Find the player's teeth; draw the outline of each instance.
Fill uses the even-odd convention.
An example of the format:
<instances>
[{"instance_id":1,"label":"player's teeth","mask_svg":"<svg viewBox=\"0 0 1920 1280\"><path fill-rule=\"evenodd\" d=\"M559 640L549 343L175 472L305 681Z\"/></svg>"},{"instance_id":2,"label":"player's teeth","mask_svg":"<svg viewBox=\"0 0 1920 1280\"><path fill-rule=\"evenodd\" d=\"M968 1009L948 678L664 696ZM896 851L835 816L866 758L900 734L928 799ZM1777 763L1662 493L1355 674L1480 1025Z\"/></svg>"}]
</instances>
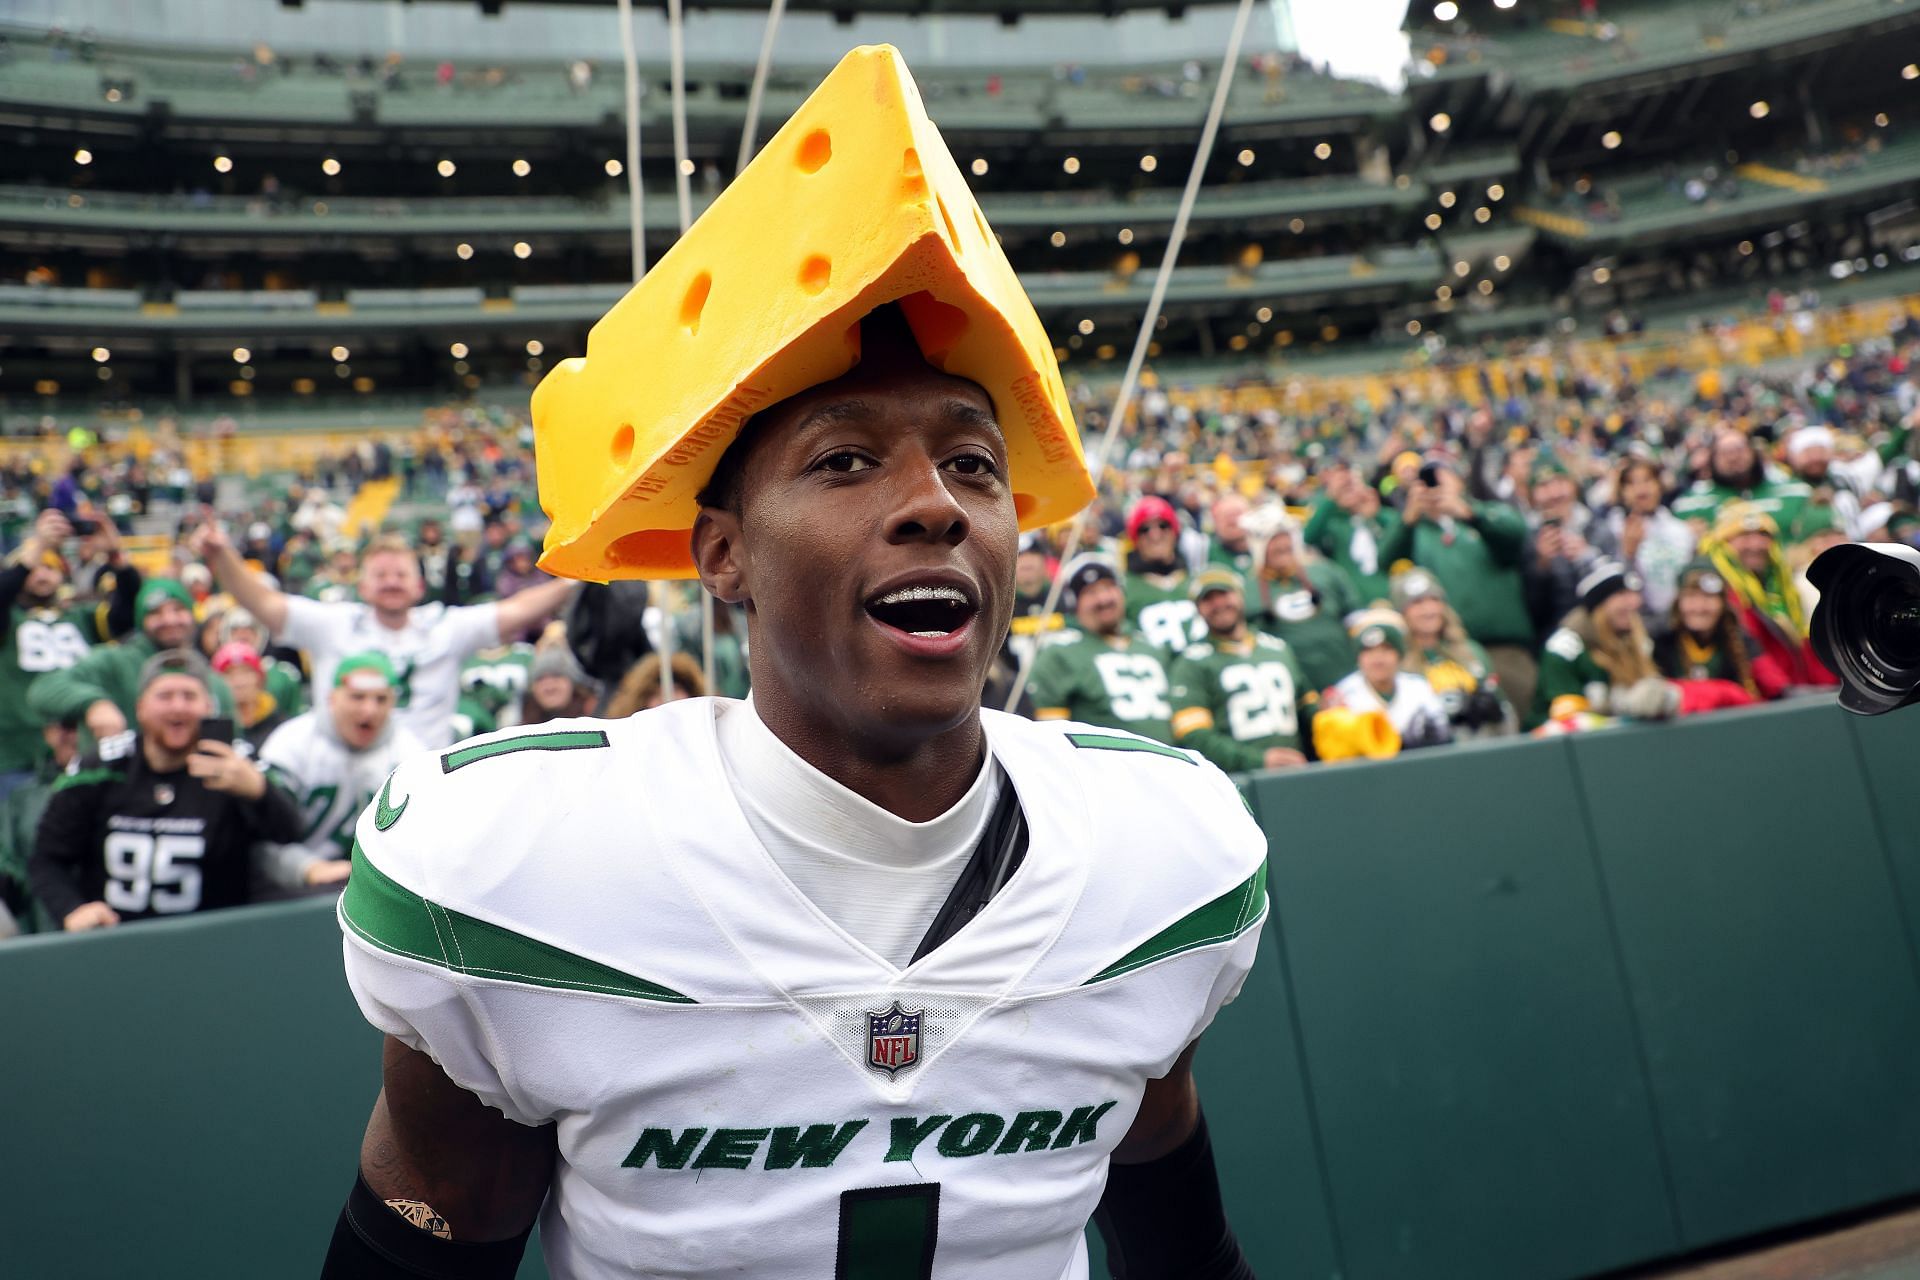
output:
<instances>
[{"instance_id":1,"label":"player's teeth","mask_svg":"<svg viewBox=\"0 0 1920 1280\"><path fill-rule=\"evenodd\" d=\"M904 588L891 592L880 598L876 603L886 605L920 602L939 601L955 605L966 605L966 595L956 588L948 586L930 586L922 585Z\"/></svg>"},{"instance_id":2,"label":"player's teeth","mask_svg":"<svg viewBox=\"0 0 1920 1280\"><path fill-rule=\"evenodd\" d=\"M938 630L932 631L918 631L909 633L917 637L924 638L940 638L952 634L948 631Z\"/></svg>"}]
</instances>

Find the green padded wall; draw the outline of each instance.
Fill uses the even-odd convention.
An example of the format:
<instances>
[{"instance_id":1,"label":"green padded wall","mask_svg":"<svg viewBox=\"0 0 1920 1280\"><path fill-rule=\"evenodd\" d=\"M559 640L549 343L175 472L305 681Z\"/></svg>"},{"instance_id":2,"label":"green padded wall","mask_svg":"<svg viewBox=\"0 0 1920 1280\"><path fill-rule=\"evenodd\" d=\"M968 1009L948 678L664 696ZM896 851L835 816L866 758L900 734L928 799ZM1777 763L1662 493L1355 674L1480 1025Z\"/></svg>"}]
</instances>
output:
<instances>
[{"instance_id":1,"label":"green padded wall","mask_svg":"<svg viewBox=\"0 0 1920 1280\"><path fill-rule=\"evenodd\" d=\"M1386 763L1347 764L1260 779L1253 787L1263 825L1273 838L1269 872L1326 1160L1340 1251L1348 1277L1540 1277L1588 1274L1673 1250L1676 1238L1631 1021L1565 745L1515 742L1485 749L1429 752Z\"/></svg>"},{"instance_id":2,"label":"green padded wall","mask_svg":"<svg viewBox=\"0 0 1920 1280\"><path fill-rule=\"evenodd\" d=\"M0 1201L7 1224L0 1273L28 1280L177 1280L314 1274L355 1168L361 1133L379 1086L379 1035L360 1018L341 973L339 932L328 903L307 901L124 928L81 938L30 938L0 945L0 1126Z\"/></svg>"},{"instance_id":3,"label":"green padded wall","mask_svg":"<svg viewBox=\"0 0 1920 1280\"><path fill-rule=\"evenodd\" d=\"M1658 726L1592 736L1572 744L1615 912L1686 1244L1703 1244L1920 1190L1920 992L1907 933L1846 713L1824 703L1708 718L1686 726L1687 756L1665 769L1647 766L1666 755ZM1914 713L1888 723L1914 761ZM1898 805L1917 795L1909 783L1885 797Z\"/></svg>"}]
</instances>

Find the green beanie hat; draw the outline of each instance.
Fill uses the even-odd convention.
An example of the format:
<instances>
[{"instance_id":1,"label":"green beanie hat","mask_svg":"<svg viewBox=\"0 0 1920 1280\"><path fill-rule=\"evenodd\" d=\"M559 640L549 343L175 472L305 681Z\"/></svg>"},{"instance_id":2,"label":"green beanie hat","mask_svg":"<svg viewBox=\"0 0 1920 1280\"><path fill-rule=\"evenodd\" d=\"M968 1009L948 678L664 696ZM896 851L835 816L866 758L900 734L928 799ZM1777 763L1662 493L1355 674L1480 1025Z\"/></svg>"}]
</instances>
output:
<instances>
[{"instance_id":1,"label":"green beanie hat","mask_svg":"<svg viewBox=\"0 0 1920 1280\"><path fill-rule=\"evenodd\" d=\"M148 614L164 600L172 599L192 613L194 601L187 588L177 580L156 578L145 581L136 597L136 625L143 624Z\"/></svg>"},{"instance_id":2,"label":"green beanie hat","mask_svg":"<svg viewBox=\"0 0 1920 1280\"><path fill-rule=\"evenodd\" d=\"M336 689L346 684L357 675L362 678L353 682L358 684L363 680L370 683L374 679L391 688L399 685L399 677L390 659L384 654L377 651L368 651L349 656L341 661L335 670L333 684Z\"/></svg>"}]
</instances>

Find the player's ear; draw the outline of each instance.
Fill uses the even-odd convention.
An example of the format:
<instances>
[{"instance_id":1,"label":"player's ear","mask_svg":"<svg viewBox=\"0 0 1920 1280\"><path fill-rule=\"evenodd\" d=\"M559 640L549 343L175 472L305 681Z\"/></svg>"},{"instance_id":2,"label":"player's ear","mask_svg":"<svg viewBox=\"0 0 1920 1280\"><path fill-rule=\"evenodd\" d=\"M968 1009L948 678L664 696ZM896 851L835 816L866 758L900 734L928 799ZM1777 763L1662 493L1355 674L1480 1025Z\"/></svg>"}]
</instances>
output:
<instances>
[{"instance_id":1,"label":"player's ear","mask_svg":"<svg viewBox=\"0 0 1920 1280\"><path fill-rule=\"evenodd\" d=\"M737 513L718 507L702 507L692 531L692 555L702 586L723 603L742 604L748 602L749 594L740 543L741 523Z\"/></svg>"}]
</instances>

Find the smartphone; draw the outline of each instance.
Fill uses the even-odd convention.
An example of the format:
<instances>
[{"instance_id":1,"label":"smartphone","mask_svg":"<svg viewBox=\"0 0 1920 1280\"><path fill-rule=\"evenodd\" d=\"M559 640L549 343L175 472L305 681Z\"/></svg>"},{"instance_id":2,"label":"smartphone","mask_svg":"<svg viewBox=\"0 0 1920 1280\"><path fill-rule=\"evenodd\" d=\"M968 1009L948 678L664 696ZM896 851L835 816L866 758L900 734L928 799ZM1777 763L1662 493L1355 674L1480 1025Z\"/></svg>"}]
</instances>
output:
<instances>
[{"instance_id":1,"label":"smartphone","mask_svg":"<svg viewBox=\"0 0 1920 1280\"><path fill-rule=\"evenodd\" d=\"M198 738L204 741L216 741L231 745L235 739L235 726L233 720L227 717L208 717L200 722Z\"/></svg>"},{"instance_id":2,"label":"smartphone","mask_svg":"<svg viewBox=\"0 0 1920 1280\"><path fill-rule=\"evenodd\" d=\"M84 517L75 517L70 524L75 533L81 536L89 536L98 531L99 525L96 520Z\"/></svg>"},{"instance_id":3,"label":"smartphone","mask_svg":"<svg viewBox=\"0 0 1920 1280\"><path fill-rule=\"evenodd\" d=\"M1439 465L1433 462L1426 462L1420 468L1418 474L1419 481L1426 487L1433 488L1439 486Z\"/></svg>"}]
</instances>

